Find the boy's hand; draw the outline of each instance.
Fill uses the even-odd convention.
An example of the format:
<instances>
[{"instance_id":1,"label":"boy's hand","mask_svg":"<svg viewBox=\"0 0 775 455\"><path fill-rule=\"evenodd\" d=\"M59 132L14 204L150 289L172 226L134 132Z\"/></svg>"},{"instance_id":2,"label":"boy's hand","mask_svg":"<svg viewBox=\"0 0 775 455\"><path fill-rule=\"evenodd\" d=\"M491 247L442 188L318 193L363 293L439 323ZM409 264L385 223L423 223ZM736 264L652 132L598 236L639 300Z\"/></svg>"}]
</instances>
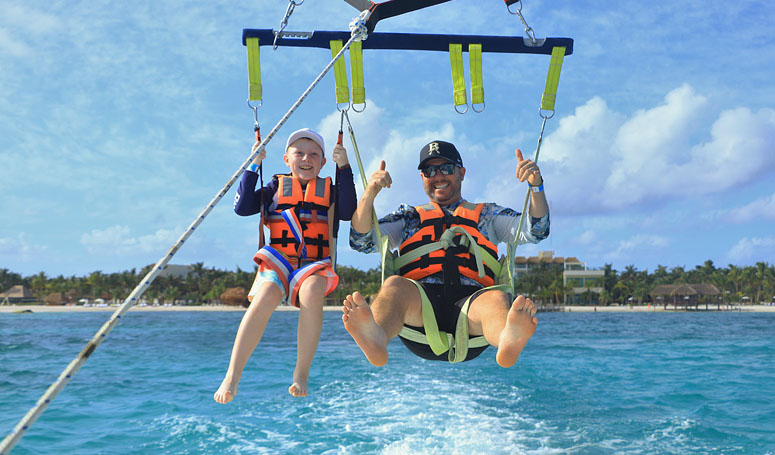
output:
<instances>
[{"instance_id":1,"label":"boy's hand","mask_svg":"<svg viewBox=\"0 0 775 455\"><path fill-rule=\"evenodd\" d=\"M341 144L337 144L334 148L332 154L332 158L339 168L342 168L349 164L347 155L346 150Z\"/></svg>"},{"instance_id":2,"label":"boy's hand","mask_svg":"<svg viewBox=\"0 0 775 455\"><path fill-rule=\"evenodd\" d=\"M254 158L253 163L259 165L261 164L262 160L266 158L266 148L265 148ZM255 142L253 146L252 145L251 153L254 153L256 149L260 146L260 142Z\"/></svg>"},{"instance_id":3,"label":"boy's hand","mask_svg":"<svg viewBox=\"0 0 775 455\"><path fill-rule=\"evenodd\" d=\"M541 175L540 170L537 164L531 160L524 158L520 149L516 149L516 155L518 162L516 172L516 176L520 182L524 182L526 180L532 186L539 186L544 183Z\"/></svg>"}]
</instances>

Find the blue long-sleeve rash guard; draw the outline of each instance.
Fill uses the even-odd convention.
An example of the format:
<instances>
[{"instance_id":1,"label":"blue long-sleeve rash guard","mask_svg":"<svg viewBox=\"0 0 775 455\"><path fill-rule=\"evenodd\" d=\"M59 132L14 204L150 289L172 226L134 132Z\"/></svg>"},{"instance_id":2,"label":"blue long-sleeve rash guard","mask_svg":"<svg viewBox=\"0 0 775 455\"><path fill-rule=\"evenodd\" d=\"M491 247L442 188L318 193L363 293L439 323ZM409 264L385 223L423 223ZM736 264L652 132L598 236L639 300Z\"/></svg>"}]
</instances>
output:
<instances>
[{"instance_id":1,"label":"blue long-sleeve rash guard","mask_svg":"<svg viewBox=\"0 0 775 455\"><path fill-rule=\"evenodd\" d=\"M261 212L260 203L263 192L264 210L269 210L278 187L278 178L274 175L270 182L262 188L256 188L258 181L258 174L247 169L243 174L235 196L234 207L235 213L241 216L249 216ZM348 165L342 168L336 167L336 180L338 188L336 192L332 191L331 194L336 194L336 220L350 221L357 206L357 201L352 169Z\"/></svg>"}]
</instances>

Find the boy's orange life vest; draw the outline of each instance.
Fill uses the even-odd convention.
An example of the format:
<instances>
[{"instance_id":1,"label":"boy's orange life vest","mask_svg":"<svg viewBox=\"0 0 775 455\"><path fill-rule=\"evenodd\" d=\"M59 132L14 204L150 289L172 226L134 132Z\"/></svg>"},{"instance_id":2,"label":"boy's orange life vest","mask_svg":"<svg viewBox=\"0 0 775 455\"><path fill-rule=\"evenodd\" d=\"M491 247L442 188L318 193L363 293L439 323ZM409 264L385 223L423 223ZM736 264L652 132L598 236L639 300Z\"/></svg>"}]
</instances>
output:
<instances>
[{"instance_id":1,"label":"boy's orange life vest","mask_svg":"<svg viewBox=\"0 0 775 455\"><path fill-rule=\"evenodd\" d=\"M497 258L497 247L484 236L478 229L478 222L484 204L475 204L464 202L450 215L446 214L436 203L416 207L420 220L419 230L402 243L399 248L399 255L403 255L423 245L439 241L443 233L450 227L459 226L466 230L474 238L478 245L491 255ZM476 281L486 287L494 285L495 281L495 272L484 263L485 276L481 278L478 276L476 262L468 247L456 246L446 249L440 249L423 256L401 268L400 275L416 280L444 271L446 275L455 271L443 269L447 267L457 267L458 273Z\"/></svg>"},{"instance_id":2,"label":"boy's orange life vest","mask_svg":"<svg viewBox=\"0 0 775 455\"><path fill-rule=\"evenodd\" d=\"M268 214L265 221L270 231L270 246L284 254L288 257L301 259L300 243L294 237L286 220L281 216L281 212L292 207L301 224L306 250L308 254L307 259L314 260L319 260L329 256L329 229L328 210L331 205L331 177L322 178L318 177L308 182L304 191L298 180L289 175L278 175L278 187L276 195L278 204L275 211Z\"/></svg>"}]
</instances>

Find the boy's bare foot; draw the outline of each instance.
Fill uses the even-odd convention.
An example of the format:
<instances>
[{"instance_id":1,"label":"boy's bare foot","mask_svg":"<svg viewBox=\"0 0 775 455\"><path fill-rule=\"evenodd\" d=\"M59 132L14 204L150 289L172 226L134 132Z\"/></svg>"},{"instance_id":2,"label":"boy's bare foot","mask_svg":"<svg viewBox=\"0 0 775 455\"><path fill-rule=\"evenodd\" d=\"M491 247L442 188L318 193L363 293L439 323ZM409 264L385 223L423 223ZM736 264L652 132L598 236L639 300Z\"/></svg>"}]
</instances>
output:
<instances>
[{"instance_id":1,"label":"boy's bare foot","mask_svg":"<svg viewBox=\"0 0 775 455\"><path fill-rule=\"evenodd\" d=\"M305 397L308 395L308 391L306 382L302 383L295 382L288 388L289 394L295 397Z\"/></svg>"},{"instance_id":2,"label":"boy's bare foot","mask_svg":"<svg viewBox=\"0 0 775 455\"><path fill-rule=\"evenodd\" d=\"M370 363L376 366L383 366L388 362L387 341L387 337L384 331L375 321L371 310L364 298L358 291L347 297L343 304L343 314L342 318L345 328L365 354Z\"/></svg>"},{"instance_id":3,"label":"boy's bare foot","mask_svg":"<svg viewBox=\"0 0 775 455\"><path fill-rule=\"evenodd\" d=\"M501 333L496 358L497 363L502 367L507 368L513 366L516 362L520 354L536 330L536 326L538 321L534 316L537 310L531 300L520 294L514 301L508 313L505 327Z\"/></svg>"},{"instance_id":4,"label":"boy's bare foot","mask_svg":"<svg viewBox=\"0 0 775 455\"><path fill-rule=\"evenodd\" d=\"M214 400L219 403L225 404L233 400L237 393L239 380L232 380L232 378L227 375L222 382L219 388L214 395Z\"/></svg>"},{"instance_id":5,"label":"boy's bare foot","mask_svg":"<svg viewBox=\"0 0 775 455\"><path fill-rule=\"evenodd\" d=\"M309 374L308 370L305 374L299 374L295 369L293 376L293 381L292 385L288 389L290 395L297 397L306 397L308 394L308 380Z\"/></svg>"}]
</instances>

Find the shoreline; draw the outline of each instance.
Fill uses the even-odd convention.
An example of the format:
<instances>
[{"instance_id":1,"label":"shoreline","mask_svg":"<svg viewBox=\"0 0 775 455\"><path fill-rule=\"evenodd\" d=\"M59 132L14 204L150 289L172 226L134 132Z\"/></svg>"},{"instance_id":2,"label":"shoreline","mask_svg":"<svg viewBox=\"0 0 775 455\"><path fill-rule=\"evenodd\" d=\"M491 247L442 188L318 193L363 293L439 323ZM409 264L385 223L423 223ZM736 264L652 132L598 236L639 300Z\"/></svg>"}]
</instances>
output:
<instances>
[{"instance_id":1,"label":"shoreline","mask_svg":"<svg viewBox=\"0 0 775 455\"><path fill-rule=\"evenodd\" d=\"M550 307L545 311L538 312L577 312L581 313L594 312L639 313L647 312L664 313L686 312L695 313L724 312L751 312L764 313L775 312L775 305L737 305L733 306L722 306L720 310L711 306L706 311L702 305L697 310L675 309L669 307L665 310L663 306L564 306ZM97 307L85 307L78 305L0 305L0 313L30 313L91 312L115 312L121 307L117 306ZM220 312L244 312L246 308L242 307L223 305L203 305L201 306L133 306L127 311L132 312L188 312L197 311ZM280 306L275 311L298 311L296 307ZM341 306L324 306L323 311L341 311Z\"/></svg>"}]
</instances>

